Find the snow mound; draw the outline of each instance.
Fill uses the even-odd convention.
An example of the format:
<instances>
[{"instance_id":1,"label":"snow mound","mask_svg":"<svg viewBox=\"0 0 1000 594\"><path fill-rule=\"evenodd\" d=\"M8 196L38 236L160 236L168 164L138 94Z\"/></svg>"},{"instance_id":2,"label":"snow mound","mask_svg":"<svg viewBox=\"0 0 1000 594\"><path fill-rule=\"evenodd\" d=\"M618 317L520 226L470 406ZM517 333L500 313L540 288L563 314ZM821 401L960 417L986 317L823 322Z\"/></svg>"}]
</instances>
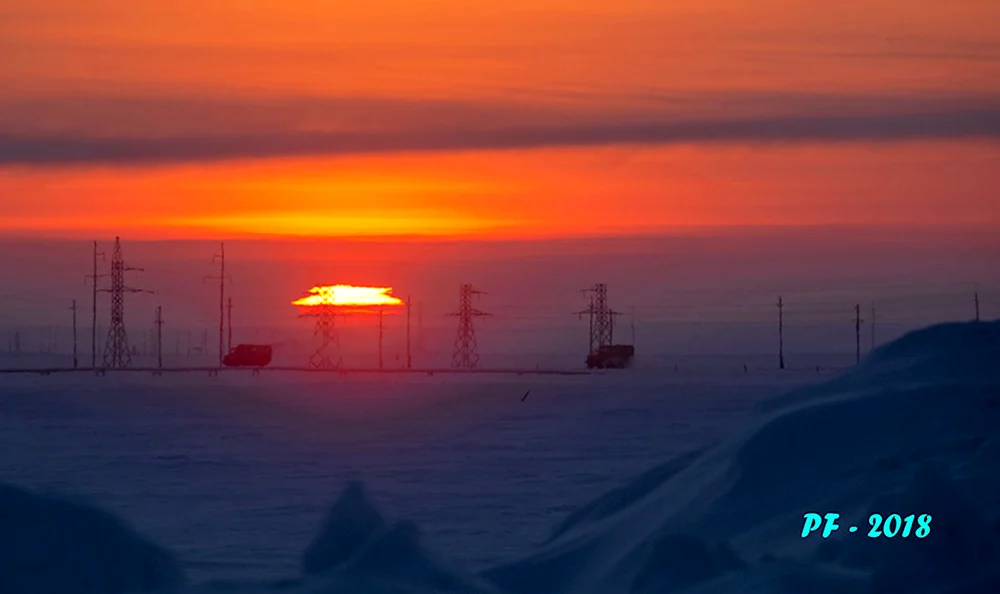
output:
<instances>
[{"instance_id":1,"label":"snow mound","mask_svg":"<svg viewBox=\"0 0 1000 594\"><path fill-rule=\"evenodd\" d=\"M880 388L976 381L995 384L1000 382L1000 366L994 364L1000 359L1000 320L991 322L950 323L937 325L912 332L895 341L882 346L863 359L858 366L823 386L800 389L762 402L757 407L758 411L767 413L832 396Z\"/></svg>"},{"instance_id":2,"label":"snow mound","mask_svg":"<svg viewBox=\"0 0 1000 594\"><path fill-rule=\"evenodd\" d=\"M426 551L420 531L413 522L403 521L388 525L369 497L363 484L352 481L335 501L318 535L305 551L303 563L306 582L285 582L283 588L299 588L294 591L316 592L400 593L427 594L434 593L483 594L495 590L481 580L446 566Z\"/></svg>"},{"instance_id":3,"label":"snow mound","mask_svg":"<svg viewBox=\"0 0 1000 594\"><path fill-rule=\"evenodd\" d=\"M914 592L932 594L994 592L1000 565L1000 466L996 465L1000 422L999 323L949 324L914 333L876 352L865 364L835 380L798 393L727 440L701 454L675 460L598 499L570 517L535 555L486 570L483 575L506 591L521 594L603 594L779 592L813 594ZM923 539L913 534L869 537L869 517L876 513L883 517L931 514L931 532ZM837 513L839 529L824 540L821 530L801 537L807 513Z\"/></svg>"},{"instance_id":4,"label":"snow mound","mask_svg":"<svg viewBox=\"0 0 1000 594\"><path fill-rule=\"evenodd\" d=\"M154 592L161 593L178 591L184 583L183 575L171 554L137 535L133 530L111 514L84 504L65 499L42 495L0 483L0 591L4 594L121 594Z\"/></svg>"},{"instance_id":5,"label":"snow mound","mask_svg":"<svg viewBox=\"0 0 1000 594\"><path fill-rule=\"evenodd\" d=\"M332 506L319 533L305 551L303 558L303 570L306 575L318 574L342 565L352 558L367 544L376 538L386 527L386 523L371 501L362 484L357 481L348 484Z\"/></svg>"}]
</instances>

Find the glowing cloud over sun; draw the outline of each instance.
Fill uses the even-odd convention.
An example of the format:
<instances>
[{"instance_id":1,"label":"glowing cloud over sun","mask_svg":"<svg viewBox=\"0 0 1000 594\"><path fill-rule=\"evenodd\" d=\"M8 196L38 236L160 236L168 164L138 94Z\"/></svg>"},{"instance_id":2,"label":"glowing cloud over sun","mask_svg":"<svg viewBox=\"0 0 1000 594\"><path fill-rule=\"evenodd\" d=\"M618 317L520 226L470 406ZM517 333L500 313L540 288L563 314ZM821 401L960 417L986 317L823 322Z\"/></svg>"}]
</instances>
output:
<instances>
[{"instance_id":1,"label":"glowing cloud over sun","mask_svg":"<svg viewBox=\"0 0 1000 594\"><path fill-rule=\"evenodd\" d=\"M392 287L364 287L348 285L334 285L332 286L316 286L309 290L309 295L292 302L292 305L305 307L326 306L361 307L386 306L402 306L404 301L391 295Z\"/></svg>"}]
</instances>

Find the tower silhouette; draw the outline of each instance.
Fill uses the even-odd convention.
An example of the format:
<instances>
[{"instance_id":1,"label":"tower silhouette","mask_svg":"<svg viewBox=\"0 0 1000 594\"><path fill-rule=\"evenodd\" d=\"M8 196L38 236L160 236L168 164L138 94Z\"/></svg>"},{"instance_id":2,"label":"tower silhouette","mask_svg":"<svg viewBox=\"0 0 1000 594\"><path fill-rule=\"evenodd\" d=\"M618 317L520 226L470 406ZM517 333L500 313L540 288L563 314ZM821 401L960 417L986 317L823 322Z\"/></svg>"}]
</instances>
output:
<instances>
[{"instance_id":1,"label":"tower silhouette","mask_svg":"<svg viewBox=\"0 0 1000 594\"><path fill-rule=\"evenodd\" d=\"M448 315L459 316L459 325L454 345L452 367L465 368L477 368L479 359L478 346L472 318L492 315L473 308L472 301L474 295L481 295L486 293L474 290L471 284L461 284L459 294L459 311Z\"/></svg>"},{"instance_id":2,"label":"tower silhouette","mask_svg":"<svg viewBox=\"0 0 1000 594\"><path fill-rule=\"evenodd\" d=\"M589 314L590 318L590 343L589 352L594 352L602 347L612 345L613 339L614 316L620 315L620 312L612 311L608 305L607 284L599 283L583 292L592 292L589 306L586 310L580 311L576 315Z\"/></svg>"},{"instance_id":3,"label":"tower silhouette","mask_svg":"<svg viewBox=\"0 0 1000 594\"><path fill-rule=\"evenodd\" d=\"M310 313L300 314L300 317L316 317L314 335L319 337L319 342L309 359L309 367L317 369L331 369L340 368L342 361L340 350L339 337L337 331L335 306L330 303L309 307Z\"/></svg>"},{"instance_id":4,"label":"tower silhouette","mask_svg":"<svg viewBox=\"0 0 1000 594\"><path fill-rule=\"evenodd\" d=\"M128 267L124 264L120 242L120 238L116 236L111 266L111 287L102 291L111 293L111 320L103 357L103 364L105 368L123 368L131 366L131 357L124 320L124 296L126 292L137 293L146 291L125 286L124 274L128 271L139 271L143 269Z\"/></svg>"}]
</instances>

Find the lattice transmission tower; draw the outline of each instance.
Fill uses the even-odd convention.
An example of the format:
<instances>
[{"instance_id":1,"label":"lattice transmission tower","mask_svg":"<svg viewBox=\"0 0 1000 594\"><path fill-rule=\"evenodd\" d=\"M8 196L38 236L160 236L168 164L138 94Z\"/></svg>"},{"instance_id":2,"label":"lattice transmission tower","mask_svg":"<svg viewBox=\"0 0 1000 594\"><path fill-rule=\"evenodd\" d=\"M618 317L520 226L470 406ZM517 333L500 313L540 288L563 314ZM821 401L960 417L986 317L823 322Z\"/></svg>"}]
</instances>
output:
<instances>
[{"instance_id":1,"label":"lattice transmission tower","mask_svg":"<svg viewBox=\"0 0 1000 594\"><path fill-rule=\"evenodd\" d=\"M473 321L474 317L483 317L492 315L474 308L472 303L474 295L485 295L485 292L474 290L471 284L461 284L459 294L459 311L448 315L459 317L459 325L454 345L452 367L465 368L477 368L479 360L478 347Z\"/></svg>"},{"instance_id":2,"label":"lattice transmission tower","mask_svg":"<svg viewBox=\"0 0 1000 594\"><path fill-rule=\"evenodd\" d=\"M309 359L309 367L317 369L336 369L341 367L342 363L339 338L336 325L336 313L335 306L331 304L323 304L309 307L309 313L300 314L300 317L316 317L314 336L320 337L318 343Z\"/></svg>"},{"instance_id":3,"label":"lattice transmission tower","mask_svg":"<svg viewBox=\"0 0 1000 594\"><path fill-rule=\"evenodd\" d=\"M622 313L611 310L608 304L607 284L599 283L583 291L591 293L589 307L583 311L575 312L579 315L588 314L590 318L590 343L589 352L594 352L604 346L613 345L614 317Z\"/></svg>"},{"instance_id":4,"label":"lattice transmission tower","mask_svg":"<svg viewBox=\"0 0 1000 594\"><path fill-rule=\"evenodd\" d=\"M123 260L120 239L116 236L111 266L111 287L100 291L111 293L111 320L103 357L103 367L108 368L123 368L131 366L131 357L124 320L125 307L124 300L124 293L152 293L149 291L125 286L125 272L132 271L142 271L142 269L126 266Z\"/></svg>"}]
</instances>

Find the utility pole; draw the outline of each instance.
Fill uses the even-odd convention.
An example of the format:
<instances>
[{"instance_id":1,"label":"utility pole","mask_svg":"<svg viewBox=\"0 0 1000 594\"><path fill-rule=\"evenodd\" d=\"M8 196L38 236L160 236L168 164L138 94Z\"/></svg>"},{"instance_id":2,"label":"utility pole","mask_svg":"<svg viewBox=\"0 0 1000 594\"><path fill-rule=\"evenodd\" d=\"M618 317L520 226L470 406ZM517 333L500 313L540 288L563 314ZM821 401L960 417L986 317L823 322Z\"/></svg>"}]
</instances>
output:
<instances>
[{"instance_id":1,"label":"utility pole","mask_svg":"<svg viewBox=\"0 0 1000 594\"><path fill-rule=\"evenodd\" d=\"M138 268L127 267L123 261L121 247L120 238L116 237L112 260L111 287L102 291L110 293L112 297L111 318L111 324L104 354L104 367L123 368L131 365L131 354L129 350L124 320L124 296L126 292L137 293L141 292L152 293L151 291L126 287L124 277L126 271L143 271Z\"/></svg>"},{"instance_id":2,"label":"utility pole","mask_svg":"<svg viewBox=\"0 0 1000 594\"><path fill-rule=\"evenodd\" d=\"M975 301L975 321L978 322L980 321L980 316L979 299L978 292L976 292L974 297Z\"/></svg>"},{"instance_id":3,"label":"utility pole","mask_svg":"<svg viewBox=\"0 0 1000 594\"><path fill-rule=\"evenodd\" d=\"M411 297L407 295L406 308L406 363L407 369L412 369L411 344L411 310L412 304Z\"/></svg>"},{"instance_id":4,"label":"utility pole","mask_svg":"<svg viewBox=\"0 0 1000 594\"><path fill-rule=\"evenodd\" d=\"M481 291L474 290L472 284L461 284L459 294L459 311L448 315L459 317L459 326L456 336L453 353L452 366L462 368L477 368L479 358L477 341L473 324L473 318L478 317L490 316L491 314L474 309L472 304L473 296L487 294Z\"/></svg>"},{"instance_id":5,"label":"utility pole","mask_svg":"<svg viewBox=\"0 0 1000 594\"><path fill-rule=\"evenodd\" d=\"M73 345L73 365L74 369L78 367L77 335L77 301L73 299L71 308L72 312Z\"/></svg>"},{"instance_id":6,"label":"utility pole","mask_svg":"<svg viewBox=\"0 0 1000 594\"><path fill-rule=\"evenodd\" d=\"M635 343L635 307L631 305L630 310L630 314L631 336L631 343L634 347Z\"/></svg>"},{"instance_id":7,"label":"utility pole","mask_svg":"<svg viewBox=\"0 0 1000 594\"><path fill-rule=\"evenodd\" d=\"M219 277L205 277L206 280L211 280L218 279L220 282L219 305L219 365L222 366L224 356L225 318L225 284L227 280L232 280L226 275L225 268L225 254L224 243L220 243L220 253L214 255L213 262L220 261L220 273Z\"/></svg>"},{"instance_id":8,"label":"utility pole","mask_svg":"<svg viewBox=\"0 0 1000 594\"><path fill-rule=\"evenodd\" d=\"M378 347L378 367L380 370L383 369L383 318L384 311L381 309L379 309L379 324Z\"/></svg>"},{"instance_id":9,"label":"utility pole","mask_svg":"<svg viewBox=\"0 0 1000 594\"><path fill-rule=\"evenodd\" d=\"M227 304L227 323L228 331L227 352L232 350L232 298L229 296Z\"/></svg>"},{"instance_id":10,"label":"utility pole","mask_svg":"<svg viewBox=\"0 0 1000 594\"><path fill-rule=\"evenodd\" d=\"M856 326L856 362L860 364L860 328L862 320L860 316L860 304L856 304L855 308L856 314L856 320L855 318Z\"/></svg>"},{"instance_id":11,"label":"utility pole","mask_svg":"<svg viewBox=\"0 0 1000 594\"><path fill-rule=\"evenodd\" d=\"M157 348L156 346L158 368L162 368L162 328L163 324L162 313L162 306L157 306L156 313L156 330Z\"/></svg>"},{"instance_id":12,"label":"utility pole","mask_svg":"<svg viewBox=\"0 0 1000 594\"><path fill-rule=\"evenodd\" d=\"M220 318L219 341L219 363L221 367L224 356L223 343L224 324L223 311L224 304L225 274L225 257L224 242L220 246L220 251L219 258L221 263L220 286Z\"/></svg>"},{"instance_id":13,"label":"utility pole","mask_svg":"<svg viewBox=\"0 0 1000 594\"><path fill-rule=\"evenodd\" d=\"M779 369L783 370L785 366L783 350L783 298L780 296L777 304L779 312Z\"/></svg>"},{"instance_id":14,"label":"utility pole","mask_svg":"<svg viewBox=\"0 0 1000 594\"><path fill-rule=\"evenodd\" d=\"M98 330L97 315L97 305L98 279L108 275L98 275L97 269L98 267L98 256L104 261L104 252L98 252L98 241L93 241L93 274L88 276L93 281L92 314L92 368L96 369L97 339Z\"/></svg>"}]
</instances>

